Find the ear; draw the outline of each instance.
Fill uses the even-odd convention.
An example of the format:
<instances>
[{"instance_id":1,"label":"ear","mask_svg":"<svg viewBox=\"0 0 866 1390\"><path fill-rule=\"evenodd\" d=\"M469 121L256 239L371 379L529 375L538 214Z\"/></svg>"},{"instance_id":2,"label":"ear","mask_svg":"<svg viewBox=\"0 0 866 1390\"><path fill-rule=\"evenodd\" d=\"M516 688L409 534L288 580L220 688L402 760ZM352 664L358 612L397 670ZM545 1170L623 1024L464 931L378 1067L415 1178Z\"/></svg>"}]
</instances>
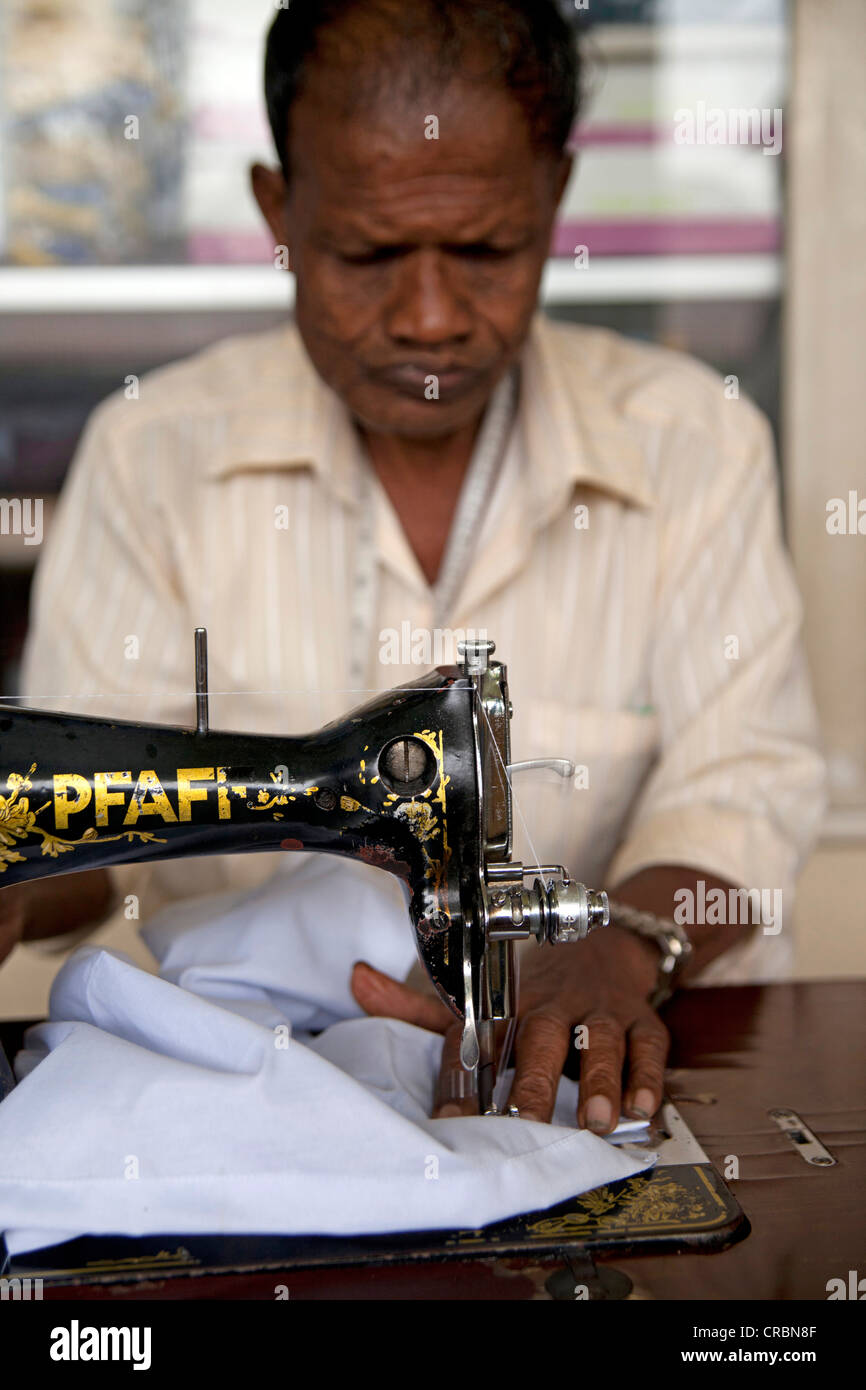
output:
<instances>
[{"instance_id":1,"label":"ear","mask_svg":"<svg viewBox=\"0 0 866 1390\"><path fill-rule=\"evenodd\" d=\"M252 191L261 212L272 234L275 246L288 245L288 234L286 218L286 209L287 189L282 171L277 168L269 168L257 162L251 167L250 174Z\"/></svg>"}]
</instances>

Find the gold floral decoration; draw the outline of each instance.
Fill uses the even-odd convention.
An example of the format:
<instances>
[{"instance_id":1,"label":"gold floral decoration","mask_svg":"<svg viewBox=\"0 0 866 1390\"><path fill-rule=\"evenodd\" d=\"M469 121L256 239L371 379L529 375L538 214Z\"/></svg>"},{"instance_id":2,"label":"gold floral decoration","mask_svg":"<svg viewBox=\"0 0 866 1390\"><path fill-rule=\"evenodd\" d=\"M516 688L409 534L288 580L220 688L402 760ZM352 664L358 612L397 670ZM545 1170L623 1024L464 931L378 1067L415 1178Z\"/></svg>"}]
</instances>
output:
<instances>
[{"instance_id":1,"label":"gold floral decoration","mask_svg":"<svg viewBox=\"0 0 866 1390\"><path fill-rule=\"evenodd\" d=\"M103 843L120 840L165 843L152 832L127 830L114 835L100 835L96 827L89 827L78 840L67 839L56 835L36 823L36 819L51 803L47 801L37 809L31 811L29 797L23 794L32 791L31 777L38 765L34 762L25 775L12 772L7 779L8 796L0 796L0 874L5 873L9 864L23 862L26 856L18 852L18 845L32 836L39 836L42 840L41 855L57 858L83 844L95 842Z\"/></svg>"}]
</instances>

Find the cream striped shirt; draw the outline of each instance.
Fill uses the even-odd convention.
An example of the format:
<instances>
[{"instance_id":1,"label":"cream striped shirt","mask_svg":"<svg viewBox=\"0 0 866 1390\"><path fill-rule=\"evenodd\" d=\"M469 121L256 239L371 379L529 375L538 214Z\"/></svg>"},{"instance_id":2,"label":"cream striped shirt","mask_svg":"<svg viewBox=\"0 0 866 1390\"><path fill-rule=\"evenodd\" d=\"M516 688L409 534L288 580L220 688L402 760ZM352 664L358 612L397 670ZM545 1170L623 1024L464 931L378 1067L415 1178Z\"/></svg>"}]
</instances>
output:
<instances>
[{"instance_id":1,"label":"cream striped shirt","mask_svg":"<svg viewBox=\"0 0 866 1390\"><path fill-rule=\"evenodd\" d=\"M799 637L801 605L781 538L773 447L768 423L748 400L727 399L721 378L692 359L603 330L553 324L539 314L524 348L517 415L477 544L450 613L442 616L383 488L369 481L375 578L365 688L396 687L422 674L432 654L419 637L435 624L490 634L510 671L513 759L568 757L583 770L569 781L544 772L515 778L516 855L563 864L592 887L611 887L645 866L686 865L743 886L783 892L783 927L775 936L759 929L708 967L701 981L779 978L791 967L793 883L823 810L823 767ZM293 323L272 332L236 337L142 378L139 400L117 393L95 411L73 465L38 572L22 687L27 703L77 712L189 725L193 723L193 628L208 628L212 727L289 734L318 728L364 698L350 683L351 629L359 599L352 592L359 532L359 470L368 467L346 408L313 370ZM114 871L121 890L141 892L143 916L178 896L256 885L276 870L274 855L211 857Z\"/></svg>"}]
</instances>

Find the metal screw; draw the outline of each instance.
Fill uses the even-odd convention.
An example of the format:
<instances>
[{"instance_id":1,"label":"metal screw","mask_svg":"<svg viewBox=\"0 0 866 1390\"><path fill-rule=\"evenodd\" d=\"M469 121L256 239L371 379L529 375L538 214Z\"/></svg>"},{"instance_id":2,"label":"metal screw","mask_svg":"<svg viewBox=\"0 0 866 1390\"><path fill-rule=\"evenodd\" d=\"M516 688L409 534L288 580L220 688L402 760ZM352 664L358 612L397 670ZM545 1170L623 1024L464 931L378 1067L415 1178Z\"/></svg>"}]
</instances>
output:
<instances>
[{"instance_id":1,"label":"metal screw","mask_svg":"<svg viewBox=\"0 0 866 1390\"><path fill-rule=\"evenodd\" d=\"M487 670L491 657L495 651L495 642L476 640L458 643L458 654L462 659L465 675L482 674Z\"/></svg>"},{"instance_id":2,"label":"metal screw","mask_svg":"<svg viewBox=\"0 0 866 1390\"><path fill-rule=\"evenodd\" d=\"M326 812L333 811L337 803L337 798L334 792L328 789L322 789L314 797L315 803L320 809Z\"/></svg>"},{"instance_id":3,"label":"metal screw","mask_svg":"<svg viewBox=\"0 0 866 1390\"><path fill-rule=\"evenodd\" d=\"M408 784L423 776L427 765L427 759L424 746L416 740L402 739L389 746L384 759L384 767L389 777L396 783Z\"/></svg>"}]
</instances>

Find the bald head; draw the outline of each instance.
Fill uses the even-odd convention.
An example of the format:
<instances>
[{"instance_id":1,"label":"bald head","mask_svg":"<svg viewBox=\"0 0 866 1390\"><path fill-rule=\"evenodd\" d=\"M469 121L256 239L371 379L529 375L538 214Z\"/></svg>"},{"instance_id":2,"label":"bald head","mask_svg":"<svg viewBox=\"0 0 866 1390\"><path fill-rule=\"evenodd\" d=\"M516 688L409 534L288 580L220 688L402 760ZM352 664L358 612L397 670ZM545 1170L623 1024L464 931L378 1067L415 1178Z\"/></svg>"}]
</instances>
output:
<instances>
[{"instance_id":1,"label":"bald head","mask_svg":"<svg viewBox=\"0 0 866 1390\"><path fill-rule=\"evenodd\" d=\"M424 94L431 111L446 87L459 77L462 83L497 88L508 93L521 107L533 148L559 158L566 144L576 115L579 66L575 38L553 0L411 0L293 0L288 9L279 9L267 39L265 82L269 118L285 178L291 174L291 115L294 104L312 80L327 82L333 110L349 121L360 110L367 112L386 103L394 109L416 104Z\"/></svg>"}]
</instances>

